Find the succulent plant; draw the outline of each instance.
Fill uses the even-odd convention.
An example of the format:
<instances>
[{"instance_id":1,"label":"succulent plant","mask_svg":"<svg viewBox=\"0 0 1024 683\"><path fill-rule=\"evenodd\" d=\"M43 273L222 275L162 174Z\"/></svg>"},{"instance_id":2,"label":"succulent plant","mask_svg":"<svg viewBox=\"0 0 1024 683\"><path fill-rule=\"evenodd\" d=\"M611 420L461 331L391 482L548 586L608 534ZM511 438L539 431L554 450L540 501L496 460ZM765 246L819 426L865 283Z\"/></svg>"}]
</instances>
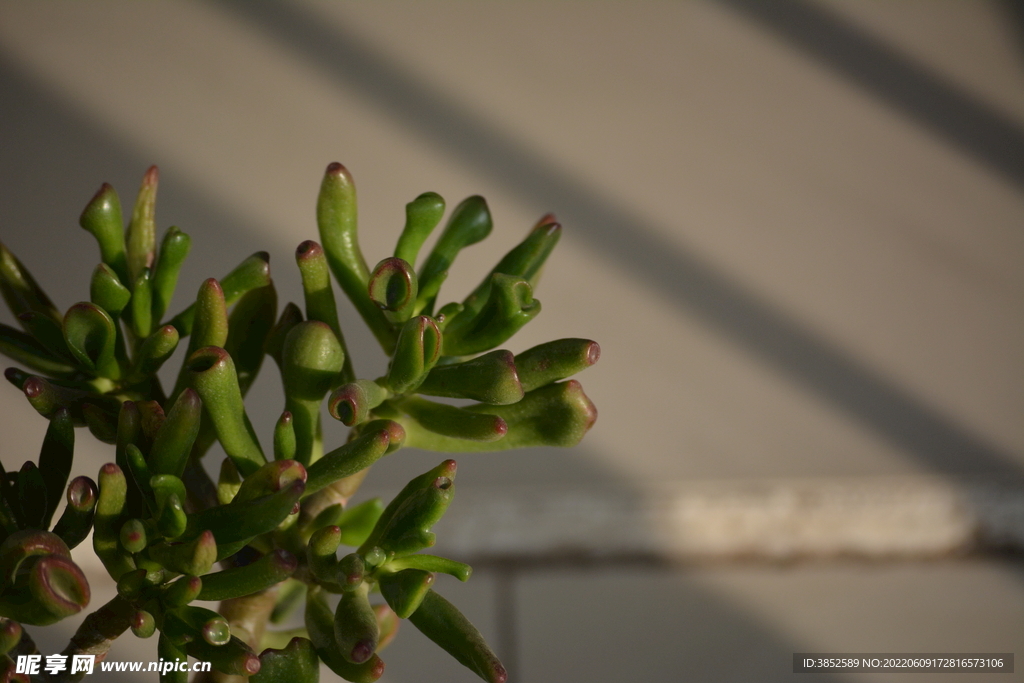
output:
<instances>
[{"instance_id":1,"label":"succulent plant","mask_svg":"<svg viewBox=\"0 0 1024 683\"><path fill-rule=\"evenodd\" d=\"M13 657L35 651L22 625L48 626L87 607L90 587L68 552L92 533L94 550L117 586L117 596L87 617L63 653L104 656L114 639L129 629L141 639L158 634L158 654L167 663L190 656L213 664L215 681L234 674L257 682L317 681L320 660L347 681L374 681L384 670L379 654L404 618L486 681L505 681L506 671L471 622L432 587L438 571L467 581L469 565L422 552L435 544L432 529L454 497L456 464L451 458L413 479L385 506L378 498L348 505L371 464L405 446L444 452L492 451L533 446L577 444L596 419L596 410L572 376L597 361L600 347L587 339L559 339L516 354L498 348L541 311L533 294L543 265L562 232L552 216L545 216L463 301L436 306L442 283L460 250L487 237L493 223L485 200L471 196L455 208L426 258L418 253L445 213L443 198L427 192L406 205L407 219L393 254L369 269L358 244L355 188L347 170L337 162L327 167L316 208L320 239L299 244L295 257L302 279L304 308L289 302L279 314L267 253L258 251L222 278L203 281L193 305L169 318L168 308L191 243L187 234L171 226L158 244L155 217L158 171L148 169L126 228L116 192L105 183L84 209L79 223L98 241L101 260L90 281L89 298L61 314L21 262L0 243L0 291L24 331L0 324L0 351L27 369L8 368L5 375L49 423L37 465L29 460L18 471L0 472L0 674L13 676ZM383 377L360 379L346 346L333 294L332 275L391 360ZM274 358L283 379L284 411L275 426L271 450L264 450L246 413L245 397L266 356ZM115 451L95 481L83 476L70 481L76 427L84 427ZM330 415L351 428L346 443L324 448L320 409L326 400ZM172 386L164 387L157 372L184 340L188 352ZM206 472L201 458L218 441L227 455L215 482ZM304 601L305 627L295 632L270 629ZM424 397L464 398L476 402L462 407ZM161 681L185 680L181 671L162 671ZM190 603L221 600L218 613ZM64 495L68 503L54 525L54 515Z\"/></svg>"}]
</instances>

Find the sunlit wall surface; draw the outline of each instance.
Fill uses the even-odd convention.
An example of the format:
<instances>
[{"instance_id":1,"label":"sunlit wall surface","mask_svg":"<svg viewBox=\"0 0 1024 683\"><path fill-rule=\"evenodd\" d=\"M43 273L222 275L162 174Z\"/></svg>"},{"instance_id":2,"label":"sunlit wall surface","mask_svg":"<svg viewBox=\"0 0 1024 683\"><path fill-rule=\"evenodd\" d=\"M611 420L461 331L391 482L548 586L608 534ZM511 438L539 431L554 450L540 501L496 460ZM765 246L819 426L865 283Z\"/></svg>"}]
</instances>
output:
<instances>
[{"instance_id":1,"label":"sunlit wall surface","mask_svg":"<svg viewBox=\"0 0 1024 683\"><path fill-rule=\"evenodd\" d=\"M207 3L0 3L0 237L44 283L61 309L88 298L87 281L98 257L92 237L76 226L79 212L102 181L131 198L149 164L161 166L158 229L178 224L194 241L175 307L186 305L204 277L222 275L248 254L267 249L283 300L301 297L292 255L299 241L317 237L313 209L323 167L339 160L353 172L359 193L362 246L371 263L390 253L410 199L431 189L453 204L472 193L486 195L497 224L491 239L464 254L445 290L460 297L547 211L555 212L565 231L537 292L543 314L509 344L514 352L563 335L598 339L603 360L580 377L601 416L581 447L460 457L460 494L437 533L465 533L456 550L484 562L468 586L438 582L494 642L516 682L660 680L790 680L792 652L1011 652L1024 656L1024 572L1019 561L980 553L955 560L987 499L985 482L998 482L1019 508L1024 452L1024 22L1010 2L507 2ZM486 532L458 527L463 493L468 516L491 500L537 501L555 511L530 523L560 528L554 547L526 532L499 553ZM799 502L772 494L796 490L827 507L838 487L867 522L860 541L801 547ZM472 675L407 627L385 655L388 682L472 681ZM10 386L0 390L0 456L8 469L36 456L46 424ZM383 495L440 460L436 454L402 452L376 467L365 488ZM385 360L349 308L342 321L362 376L380 374ZM281 409L275 372L266 372L253 391L252 417L264 440ZM865 551L903 513L936 541ZM81 431L75 473L91 475L113 455ZM939 486L952 503L906 509L903 487ZM706 506L685 506L689 527L662 504L677 490L698 491ZM154 645L128 635L110 657L144 660ZM59 652L73 627L63 624L36 638L44 652ZM1017 509L1004 530L1012 548L1024 543L1024 517ZM753 523L763 543L744 555L728 540L748 532ZM576 512L550 502L574 497L608 504ZM838 539L842 504L816 533ZM99 577L92 582L96 607L113 588ZM345 428L329 425L326 440L341 443Z\"/></svg>"}]
</instances>

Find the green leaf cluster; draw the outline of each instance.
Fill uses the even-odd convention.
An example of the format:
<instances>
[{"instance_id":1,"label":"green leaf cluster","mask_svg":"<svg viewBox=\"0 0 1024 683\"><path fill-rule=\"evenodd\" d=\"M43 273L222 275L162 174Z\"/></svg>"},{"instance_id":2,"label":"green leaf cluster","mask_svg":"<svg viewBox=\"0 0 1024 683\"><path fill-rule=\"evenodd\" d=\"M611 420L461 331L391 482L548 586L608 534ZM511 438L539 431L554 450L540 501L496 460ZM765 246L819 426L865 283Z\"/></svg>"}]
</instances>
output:
<instances>
[{"instance_id":1,"label":"green leaf cluster","mask_svg":"<svg viewBox=\"0 0 1024 683\"><path fill-rule=\"evenodd\" d=\"M454 498L456 463L450 459L411 480L386 506L378 499L349 504L372 463L404 446L447 452L491 451L542 445L574 446L594 423L597 411L572 376L597 361L600 347L586 339L559 339L515 354L500 347L542 310L533 292L562 228L548 215L462 300L436 305L455 257L490 234L493 221L483 197L469 197L452 211L427 255L419 252L445 216L445 200L431 192L410 201L394 253L370 268L359 248L355 188L347 169L332 163L325 172L316 209L320 240L302 242L295 255L303 286L303 305L279 306L266 252L258 252L221 278L203 281L191 306L171 317L167 311L192 240L173 226L157 241L155 213L158 178L156 166L146 173L126 226L116 191L104 184L85 209L79 223L97 239L101 261L92 274L88 300L76 303L62 315L22 263L0 243L0 292L23 329L0 325L0 351L25 368L10 367L4 375L50 423L37 464L29 460L17 472L0 469L0 671L6 669L23 636L20 624L49 625L86 607L90 587L68 551L92 533L94 550L117 585L117 597L93 615L107 631L158 637L158 652L166 661L192 656L229 675L251 676L253 681L317 681L319 660L348 681L374 681L385 669L379 654L405 619L486 681L505 681L506 672L476 628L433 588L437 572L469 580L469 565L423 552L436 543L432 529ZM359 377L346 345L333 293L337 282L391 360L383 377ZM269 450L264 450L246 412L244 399L268 355L281 373L284 406ZM101 468L96 482L84 476L71 481L75 426L114 446L114 460ZM320 410L325 400L331 416L351 428L347 443L325 450ZM182 341L188 350L172 385L164 387L157 373ZM304 602L304 627L295 632L264 629ZM227 455L215 482L207 473L202 458L218 442ZM222 600L220 613L191 603L196 601ZM458 408L435 398L469 399L473 404ZM63 496L68 503L55 525L52 520Z\"/></svg>"}]
</instances>

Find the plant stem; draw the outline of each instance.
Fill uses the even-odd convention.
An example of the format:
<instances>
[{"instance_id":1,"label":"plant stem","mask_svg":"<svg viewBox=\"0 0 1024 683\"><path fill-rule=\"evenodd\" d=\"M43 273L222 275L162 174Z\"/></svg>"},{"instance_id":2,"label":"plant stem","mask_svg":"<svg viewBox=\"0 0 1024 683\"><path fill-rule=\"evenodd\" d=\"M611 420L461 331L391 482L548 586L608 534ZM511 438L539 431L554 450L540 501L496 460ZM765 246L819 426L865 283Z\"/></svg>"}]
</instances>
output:
<instances>
[{"instance_id":1,"label":"plant stem","mask_svg":"<svg viewBox=\"0 0 1024 683\"><path fill-rule=\"evenodd\" d=\"M218 611L228 621L233 635L244 641L257 652L267 623L276 603L279 590L279 584L263 591L247 596L221 601ZM216 671L198 673L192 683L244 683L247 679L240 676L229 675Z\"/></svg>"},{"instance_id":2,"label":"plant stem","mask_svg":"<svg viewBox=\"0 0 1024 683\"><path fill-rule=\"evenodd\" d=\"M135 608L131 603L120 596L114 598L94 612L87 616L61 654L67 656L69 664L74 655L95 655L97 663L104 659L115 639L130 627ZM70 683L81 680L86 673L82 672L71 675L69 665L67 671L58 675L51 679L57 683Z\"/></svg>"}]
</instances>

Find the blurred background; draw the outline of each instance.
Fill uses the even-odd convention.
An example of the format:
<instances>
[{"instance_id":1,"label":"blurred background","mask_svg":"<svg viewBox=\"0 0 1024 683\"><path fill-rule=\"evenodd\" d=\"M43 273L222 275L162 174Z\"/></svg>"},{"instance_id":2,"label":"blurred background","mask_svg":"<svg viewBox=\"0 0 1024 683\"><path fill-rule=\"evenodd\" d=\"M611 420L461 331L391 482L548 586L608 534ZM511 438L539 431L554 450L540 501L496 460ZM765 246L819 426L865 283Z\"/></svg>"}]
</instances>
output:
<instances>
[{"instance_id":1,"label":"blurred background","mask_svg":"<svg viewBox=\"0 0 1024 683\"><path fill-rule=\"evenodd\" d=\"M602 362L579 377L601 416L581 446L459 457L459 495L437 530L440 552L474 563L477 571L465 586L443 576L437 586L477 624L506 663L513 683L569 681L790 680L793 652L1024 652L1024 14L1016 3L935 1L510 2L20 2L0 1L0 238L47 288L61 310L84 298L99 252L77 217L101 182L111 182L129 206L148 165L159 164L158 229L179 225L194 241L172 311L185 306L205 277L222 275L255 250L268 250L282 301L301 299L294 248L315 235L314 206L323 168L338 160L352 171L359 193L362 247L371 264L391 253L409 200L430 189L454 204L472 193L486 196L496 223L491 238L462 255L441 295L460 299L544 212L554 211L565 230L537 292L544 312L508 344L514 352L560 336L599 340ZM387 682L473 681L475 677L408 625L385 654ZM0 455L6 468L36 457L46 424L10 386L0 392ZM404 451L376 465L363 495L390 495L444 456ZM270 363L250 395L250 415L266 444L281 406L276 368ZM360 376L381 374L386 361L349 307L342 321ZM113 454L80 429L75 474L94 474ZM127 635L112 650L111 660L155 660L155 643ZM85 544L77 558L93 571L94 607L112 595L111 584ZM33 632L44 654L61 650L74 624ZM861 680L857 674L806 675L801 680ZM989 680L985 674L943 674L943 681ZM345 428L331 423L326 444L341 444Z\"/></svg>"}]
</instances>

